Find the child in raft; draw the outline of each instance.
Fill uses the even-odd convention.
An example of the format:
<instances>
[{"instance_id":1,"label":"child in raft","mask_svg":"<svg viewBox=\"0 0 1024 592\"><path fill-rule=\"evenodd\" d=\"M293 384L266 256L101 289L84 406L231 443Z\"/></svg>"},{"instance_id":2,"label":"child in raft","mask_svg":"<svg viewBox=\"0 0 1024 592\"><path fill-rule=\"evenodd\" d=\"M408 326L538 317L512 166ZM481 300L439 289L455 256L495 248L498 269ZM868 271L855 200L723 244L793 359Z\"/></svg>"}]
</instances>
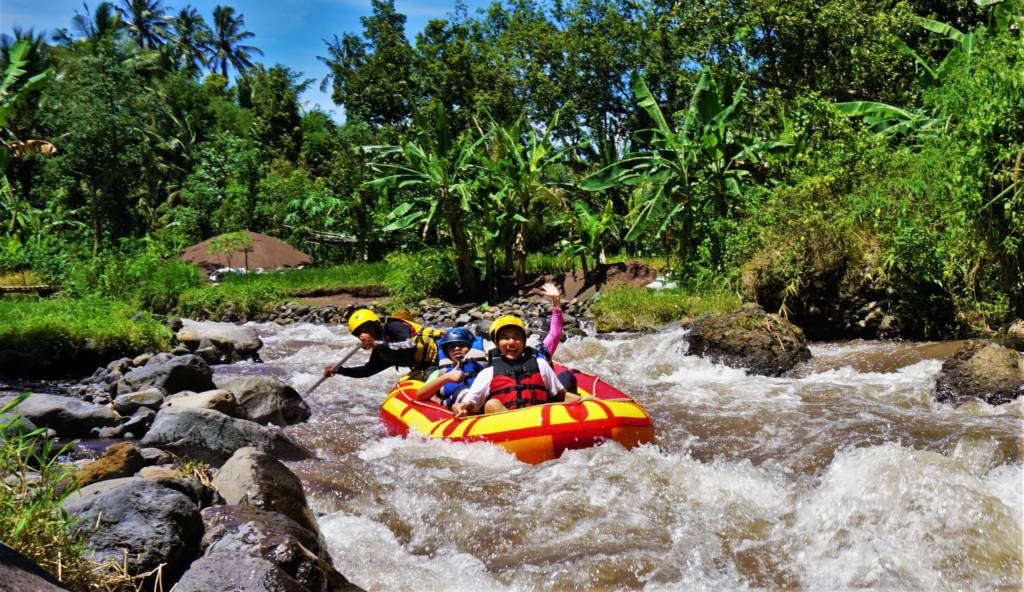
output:
<instances>
[{"instance_id":1,"label":"child in raft","mask_svg":"<svg viewBox=\"0 0 1024 592\"><path fill-rule=\"evenodd\" d=\"M437 345L448 359L440 367L432 372L417 392L417 399L421 401L430 400L450 408L460 394L466 390L482 369L488 365L485 352L482 347L473 348L478 343L469 330L459 328L454 328L447 331ZM552 303L551 319L548 332L538 346L538 353L542 358L551 359L560 342L563 323L563 314L560 307L561 295L559 290L553 283L547 282L542 287L542 296ZM576 392L575 376L569 371L564 371L558 374L559 379L569 392Z\"/></svg>"},{"instance_id":2,"label":"child in raft","mask_svg":"<svg viewBox=\"0 0 1024 592\"><path fill-rule=\"evenodd\" d=\"M522 320L514 316L504 316L495 320L491 327L490 338L497 346L496 355L492 356L491 365L481 371L473 382L451 408L456 419L483 409L484 413L493 413L562 400L573 401L581 399L577 394L568 393L549 363L538 356L535 350L526 346L527 330Z\"/></svg>"}]
</instances>

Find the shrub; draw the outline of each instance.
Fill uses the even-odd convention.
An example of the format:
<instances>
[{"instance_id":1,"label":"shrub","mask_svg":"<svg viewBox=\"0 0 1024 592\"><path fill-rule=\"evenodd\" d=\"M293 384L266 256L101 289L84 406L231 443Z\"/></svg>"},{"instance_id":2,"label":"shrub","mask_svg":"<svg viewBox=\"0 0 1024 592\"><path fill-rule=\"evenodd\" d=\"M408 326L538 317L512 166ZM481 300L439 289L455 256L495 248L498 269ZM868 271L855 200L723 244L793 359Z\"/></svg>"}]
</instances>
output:
<instances>
[{"instance_id":1,"label":"shrub","mask_svg":"<svg viewBox=\"0 0 1024 592\"><path fill-rule=\"evenodd\" d=\"M393 298L393 304L412 304L426 297L434 294L453 283L457 277L454 258L448 251L426 249L412 253L395 253L386 258L389 269L386 276L386 284Z\"/></svg>"},{"instance_id":2,"label":"shrub","mask_svg":"<svg viewBox=\"0 0 1024 592\"><path fill-rule=\"evenodd\" d=\"M650 331L664 324L713 311L724 312L735 310L742 302L737 294L724 290L697 292L676 289L664 290L653 290L643 287L613 287L600 292L592 308L598 332L617 331Z\"/></svg>"}]
</instances>

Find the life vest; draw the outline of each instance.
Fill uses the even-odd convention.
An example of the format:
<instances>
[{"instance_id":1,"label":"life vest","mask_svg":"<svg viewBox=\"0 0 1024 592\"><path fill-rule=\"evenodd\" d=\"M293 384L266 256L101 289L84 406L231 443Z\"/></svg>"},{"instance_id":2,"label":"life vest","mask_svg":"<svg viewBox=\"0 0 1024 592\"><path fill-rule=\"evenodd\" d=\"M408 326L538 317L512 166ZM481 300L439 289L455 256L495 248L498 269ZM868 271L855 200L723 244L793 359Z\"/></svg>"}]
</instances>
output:
<instances>
[{"instance_id":1,"label":"life vest","mask_svg":"<svg viewBox=\"0 0 1024 592\"><path fill-rule=\"evenodd\" d=\"M458 392L470 386L480 372L487 366L486 358L482 336L477 336L466 353L460 366L460 370L465 374L462 381L454 383L446 383L441 390L443 403L449 407L453 403ZM442 372L448 372L455 366L455 362L446 356L442 348L438 348L439 361L438 366Z\"/></svg>"},{"instance_id":2,"label":"life vest","mask_svg":"<svg viewBox=\"0 0 1024 592\"><path fill-rule=\"evenodd\" d=\"M551 396L547 389L541 376L536 353L532 348L527 348L516 362L510 363L500 356L494 356L492 351L491 365L493 372L487 399L496 399L503 403L508 410L551 402Z\"/></svg>"},{"instance_id":3,"label":"life vest","mask_svg":"<svg viewBox=\"0 0 1024 592\"><path fill-rule=\"evenodd\" d=\"M406 364L412 368L424 368L438 363L438 349L436 341L444 332L440 330L424 327L412 321L396 317L388 317L383 322L383 327L392 322L401 322L410 329L410 338L415 344L415 350L412 357L411 364ZM390 342L385 331L383 337L384 342Z\"/></svg>"}]
</instances>

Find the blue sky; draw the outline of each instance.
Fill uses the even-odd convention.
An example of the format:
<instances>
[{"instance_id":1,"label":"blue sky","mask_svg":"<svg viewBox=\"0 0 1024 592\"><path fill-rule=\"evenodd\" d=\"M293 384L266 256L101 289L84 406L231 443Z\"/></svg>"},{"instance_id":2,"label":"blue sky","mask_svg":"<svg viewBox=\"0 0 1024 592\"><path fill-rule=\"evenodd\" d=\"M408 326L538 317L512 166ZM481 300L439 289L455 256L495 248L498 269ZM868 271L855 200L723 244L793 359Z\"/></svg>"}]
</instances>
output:
<instances>
[{"instance_id":1,"label":"blue sky","mask_svg":"<svg viewBox=\"0 0 1024 592\"><path fill-rule=\"evenodd\" d=\"M327 72L327 68L315 58L326 53L323 41L346 32L361 33L362 27L359 18L371 14L371 0L295 0L289 1L243 0L165 0L161 3L176 11L187 5L195 7L210 24L215 5L230 5L245 17L246 28L256 36L247 43L263 50L265 56L256 58L269 65L279 63L301 72L308 78L315 78L316 82L301 98L307 108L317 106L341 120L341 108L333 104L328 93L320 93L319 82ZM68 27L75 12L84 12L81 0L0 0L0 32L9 34L14 26L50 32L62 27ZM430 19L447 17L454 10L455 0L395 0L396 9L407 16L406 32L411 41ZM490 0L464 0L471 13L490 4ZM89 0L90 11L98 4L99 0Z\"/></svg>"}]
</instances>

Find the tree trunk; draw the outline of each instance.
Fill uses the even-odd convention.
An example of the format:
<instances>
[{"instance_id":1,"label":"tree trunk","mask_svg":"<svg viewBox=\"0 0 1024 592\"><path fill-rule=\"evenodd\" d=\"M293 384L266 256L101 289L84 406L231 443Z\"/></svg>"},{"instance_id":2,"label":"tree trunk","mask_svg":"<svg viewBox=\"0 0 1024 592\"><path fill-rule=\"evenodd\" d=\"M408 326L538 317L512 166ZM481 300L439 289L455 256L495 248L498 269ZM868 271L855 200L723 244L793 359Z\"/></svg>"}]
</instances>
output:
<instances>
[{"instance_id":1,"label":"tree trunk","mask_svg":"<svg viewBox=\"0 0 1024 592\"><path fill-rule=\"evenodd\" d=\"M517 289L524 288L526 281L526 261L527 255L524 236L521 227L517 229L514 247L515 254L516 270L515 269L516 276L515 280Z\"/></svg>"},{"instance_id":2,"label":"tree trunk","mask_svg":"<svg viewBox=\"0 0 1024 592\"><path fill-rule=\"evenodd\" d=\"M476 295L479 287L473 262L472 252L473 246L468 243L464 227L461 220L455 215L449 215L449 224L455 249L461 285L470 295Z\"/></svg>"},{"instance_id":3,"label":"tree trunk","mask_svg":"<svg viewBox=\"0 0 1024 592\"><path fill-rule=\"evenodd\" d=\"M96 189L92 184L87 182L90 188L91 198L90 208L93 236L93 246L92 251L93 257L97 257L100 240L100 227L99 204L99 197Z\"/></svg>"}]
</instances>

